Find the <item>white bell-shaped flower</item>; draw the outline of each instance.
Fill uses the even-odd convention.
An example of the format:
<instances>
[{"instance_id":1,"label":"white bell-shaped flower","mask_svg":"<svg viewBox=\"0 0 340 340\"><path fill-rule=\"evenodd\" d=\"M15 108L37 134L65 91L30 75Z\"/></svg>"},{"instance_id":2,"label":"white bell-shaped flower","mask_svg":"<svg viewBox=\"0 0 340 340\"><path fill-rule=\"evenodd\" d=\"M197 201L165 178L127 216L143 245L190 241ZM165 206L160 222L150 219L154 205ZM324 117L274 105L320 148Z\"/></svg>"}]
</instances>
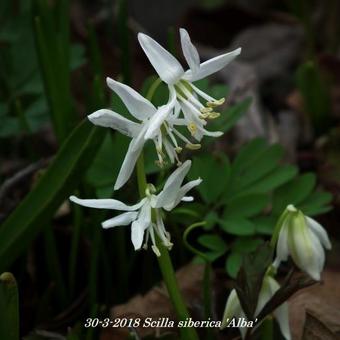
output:
<instances>
[{"instance_id":1,"label":"white bell-shaped flower","mask_svg":"<svg viewBox=\"0 0 340 340\"><path fill-rule=\"evenodd\" d=\"M276 252L276 258L273 266L278 267L282 261L286 261L290 255L291 256L295 264L303 271L310 275L315 280L319 281L321 273L324 267L325 261L325 253L324 249L331 249L331 244L326 230L315 220L305 215L299 210L292 205L288 205L285 211L280 218L278 228L279 232L278 236Z\"/></svg>"}]
</instances>

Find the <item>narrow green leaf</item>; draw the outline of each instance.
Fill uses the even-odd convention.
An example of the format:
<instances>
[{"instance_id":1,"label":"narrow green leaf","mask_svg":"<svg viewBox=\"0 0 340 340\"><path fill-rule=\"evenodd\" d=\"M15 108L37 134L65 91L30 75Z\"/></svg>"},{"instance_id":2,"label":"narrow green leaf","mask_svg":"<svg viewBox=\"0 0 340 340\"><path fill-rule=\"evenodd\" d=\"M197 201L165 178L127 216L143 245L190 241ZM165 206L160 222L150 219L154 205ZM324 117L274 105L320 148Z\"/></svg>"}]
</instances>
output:
<instances>
[{"instance_id":1,"label":"narrow green leaf","mask_svg":"<svg viewBox=\"0 0 340 340\"><path fill-rule=\"evenodd\" d=\"M104 135L102 129L94 127L86 118L72 133L63 145L52 163L31 192L26 197L18 207L8 218L3 224L0 229L0 270L3 270L14 261L17 257L37 235L43 227L45 222L51 218L56 210L61 204L72 192L76 188L84 173L84 169L88 167L96 153L95 152L102 141Z\"/></svg>"},{"instance_id":2,"label":"narrow green leaf","mask_svg":"<svg viewBox=\"0 0 340 340\"><path fill-rule=\"evenodd\" d=\"M0 339L19 340L19 301L17 285L16 281L14 277L11 273L6 272L0 275L0 335Z\"/></svg>"}]
</instances>

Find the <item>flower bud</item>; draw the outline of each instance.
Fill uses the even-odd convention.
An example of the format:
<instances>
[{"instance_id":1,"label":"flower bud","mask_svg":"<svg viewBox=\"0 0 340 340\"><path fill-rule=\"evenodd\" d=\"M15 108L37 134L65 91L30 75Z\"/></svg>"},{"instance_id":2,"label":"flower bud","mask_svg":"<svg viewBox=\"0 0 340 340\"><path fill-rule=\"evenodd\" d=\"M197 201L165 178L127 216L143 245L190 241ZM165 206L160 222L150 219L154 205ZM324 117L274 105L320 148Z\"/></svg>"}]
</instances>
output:
<instances>
[{"instance_id":1,"label":"flower bud","mask_svg":"<svg viewBox=\"0 0 340 340\"><path fill-rule=\"evenodd\" d=\"M323 269L325 261L325 253L324 248L331 249L331 244L326 231L320 224L310 217L306 216L292 205L288 205L278 222L277 229L278 236L276 252L276 258L273 265L277 268L282 261L286 261L290 255L297 267L311 276L314 280L319 281L320 279L320 275Z\"/></svg>"}]
</instances>

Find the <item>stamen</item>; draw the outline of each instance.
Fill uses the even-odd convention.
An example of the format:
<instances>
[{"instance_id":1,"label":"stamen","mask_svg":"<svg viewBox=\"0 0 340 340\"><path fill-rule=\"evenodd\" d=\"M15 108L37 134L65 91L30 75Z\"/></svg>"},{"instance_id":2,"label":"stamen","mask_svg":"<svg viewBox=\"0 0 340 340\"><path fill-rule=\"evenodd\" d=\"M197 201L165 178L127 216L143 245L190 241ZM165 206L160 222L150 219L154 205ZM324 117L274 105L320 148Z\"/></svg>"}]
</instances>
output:
<instances>
[{"instance_id":1,"label":"stamen","mask_svg":"<svg viewBox=\"0 0 340 340\"><path fill-rule=\"evenodd\" d=\"M212 112L208 115L208 119L215 119L219 117L220 117L220 113L218 112L212 111L214 112Z\"/></svg>"},{"instance_id":2,"label":"stamen","mask_svg":"<svg viewBox=\"0 0 340 340\"><path fill-rule=\"evenodd\" d=\"M151 247L156 256L159 257L161 256L161 254L158 248L156 247L158 246L152 245L152 247Z\"/></svg>"},{"instance_id":3,"label":"stamen","mask_svg":"<svg viewBox=\"0 0 340 340\"><path fill-rule=\"evenodd\" d=\"M204 120L209 117L210 113L203 113L199 115L199 119L200 117L203 121Z\"/></svg>"},{"instance_id":4,"label":"stamen","mask_svg":"<svg viewBox=\"0 0 340 340\"><path fill-rule=\"evenodd\" d=\"M179 86L181 90L187 98L187 100L197 107L199 109L203 107L203 105L182 83L179 83ZM185 100L184 98L181 100Z\"/></svg>"},{"instance_id":5,"label":"stamen","mask_svg":"<svg viewBox=\"0 0 340 340\"><path fill-rule=\"evenodd\" d=\"M174 128L172 130L174 133L175 134L184 142L188 144L191 144L191 142L182 134Z\"/></svg>"},{"instance_id":6,"label":"stamen","mask_svg":"<svg viewBox=\"0 0 340 340\"><path fill-rule=\"evenodd\" d=\"M206 93L201 90L193 84L191 82L190 84L191 86L194 91L195 92L204 99L209 102L212 102L217 101L215 99Z\"/></svg>"},{"instance_id":7,"label":"stamen","mask_svg":"<svg viewBox=\"0 0 340 340\"><path fill-rule=\"evenodd\" d=\"M201 148L201 144L199 144L187 143L185 147L190 150L199 150Z\"/></svg>"},{"instance_id":8,"label":"stamen","mask_svg":"<svg viewBox=\"0 0 340 340\"><path fill-rule=\"evenodd\" d=\"M206 114L212 112L213 110L213 108L209 107L204 107L200 109L200 111L202 114Z\"/></svg>"},{"instance_id":9,"label":"stamen","mask_svg":"<svg viewBox=\"0 0 340 340\"><path fill-rule=\"evenodd\" d=\"M225 102L225 98L222 98L218 100L209 101L205 104L209 107L214 108L221 105Z\"/></svg>"},{"instance_id":10,"label":"stamen","mask_svg":"<svg viewBox=\"0 0 340 340\"><path fill-rule=\"evenodd\" d=\"M195 123L191 122L190 122L187 127L193 137L196 133L197 131L197 125Z\"/></svg>"}]
</instances>

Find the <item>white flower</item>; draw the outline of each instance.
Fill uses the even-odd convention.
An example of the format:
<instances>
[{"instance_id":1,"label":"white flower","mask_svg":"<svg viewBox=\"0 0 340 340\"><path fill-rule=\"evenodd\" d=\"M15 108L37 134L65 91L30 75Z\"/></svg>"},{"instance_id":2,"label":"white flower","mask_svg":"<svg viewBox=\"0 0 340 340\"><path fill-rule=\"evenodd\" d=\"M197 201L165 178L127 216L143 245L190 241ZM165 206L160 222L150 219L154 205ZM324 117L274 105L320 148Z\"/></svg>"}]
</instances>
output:
<instances>
[{"instance_id":1,"label":"white flower","mask_svg":"<svg viewBox=\"0 0 340 340\"><path fill-rule=\"evenodd\" d=\"M80 199L74 196L70 196L70 200L80 205L93 208L117 210L125 212L101 223L104 229L131 224L131 239L136 251L141 248L144 240L144 246L146 247L149 238L151 238L152 250L160 257L160 252L156 245L155 234L156 233L164 245L170 249L172 245L169 234L165 229L162 218L161 209L168 211L173 209L182 201L193 201L193 197L189 196L185 196L191 189L201 183L201 178L191 181L182 186L183 181L191 166L191 160L185 162L172 173L167 180L162 191L157 195L155 195L155 189L153 185L148 185L146 192L146 196L138 203L131 206L127 205L120 201L113 199ZM155 212L155 219L152 218L152 208ZM144 232L147 235L144 237Z\"/></svg>"},{"instance_id":2,"label":"white flower","mask_svg":"<svg viewBox=\"0 0 340 340\"><path fill-rule=\"evenodd\" d=\"M170 91L174 89L176 93L177 101L181 107L188 127L191 133L198 141L205 135L217 137L221 135L221 132L209 132L204 127L207 123L206 119L213 119L219 116L219 112L214 112L214 108L224 103L224 98L218 100L212 97L195 86L193 82L206 77L222 69L237 56L242 52L240 48L228 53L223 54L201 63L197 50L191 41L188 32L181 27L180 32L182 51L190 69L185 72L178 60L152 38L142 33L138 33L138 39L140 44L146 55L161 79L168 84ZM198 98L202 98L207 104L203 105Z\"/></svg>"},{"instance_id":3,"label":"white flower","mask_svg":"<svg viewBox=\"0 0 340 340\"><path fill-rule=\"evenodd\" d=\"M180 163L178 156L182 149L176 138L184 142L186 147L190 149L197 149L199 146L190 142L183 134L178 131L177 126L186 124L184 119L178 118L180 109L179 105L175 105L176 99L174 88L170 90L170 97L167 104L157 108L150 102L130 87L107 77L107 84L121 99L131 114L138 122L132 121L109 109L101 109L89 115L88 118L93 124L104 127L109 127L118 131L132 138L127 152L116 181L114 188L116 191L123 186L129 179L133 171L136 162L144 146L146 140L151 139L155 144L158 157L158 163L161 167L164 162L164 150L173 164L176 161L179 166Z\"/></svg>"},{"instance_id":4,"label":"white flower","mask_svg":"<svg viewBox=\"0 0 340 340\"><path fill-rule=\"evenodd\" d=\"M313 219L304 215L301 211L296 209L293 205L288 205L279 222L279 227L280 229L277 244L277 254L273 265L277 268L282 261L286 261L289 255L291 255L294 262L300 269L308 274L315 280L320 280L320 275L323 269L325 261L325 253L324 248L331 249L331 244L326 231L320 224Z\"/></svg>"},{"instance_id":5,"label":"white flower","mask_svg":"<svg viewBox=\"0 0 340 340\"><path fill-rule=\"evenodd\" d=\"M246 319L245 313L242 309L240 302L235 289L233 289L230 294L227 301L224 312L223 316L221 329L226 328L230 322L234 318L242 318ZM265 305L272 297L280 287L276 280L272 277L268 275L265 275L259 295L258 301L254 317L258 316L261 311ZM282 334L286 340L290 340L291 338L290 330L289 326L288 309L287 303L284 303L278 307L274 310L273 314L277 321L280 328ZM244 338L246 330L245 328L239 328L243 339Z\"/></svg>"}]
</instances>

